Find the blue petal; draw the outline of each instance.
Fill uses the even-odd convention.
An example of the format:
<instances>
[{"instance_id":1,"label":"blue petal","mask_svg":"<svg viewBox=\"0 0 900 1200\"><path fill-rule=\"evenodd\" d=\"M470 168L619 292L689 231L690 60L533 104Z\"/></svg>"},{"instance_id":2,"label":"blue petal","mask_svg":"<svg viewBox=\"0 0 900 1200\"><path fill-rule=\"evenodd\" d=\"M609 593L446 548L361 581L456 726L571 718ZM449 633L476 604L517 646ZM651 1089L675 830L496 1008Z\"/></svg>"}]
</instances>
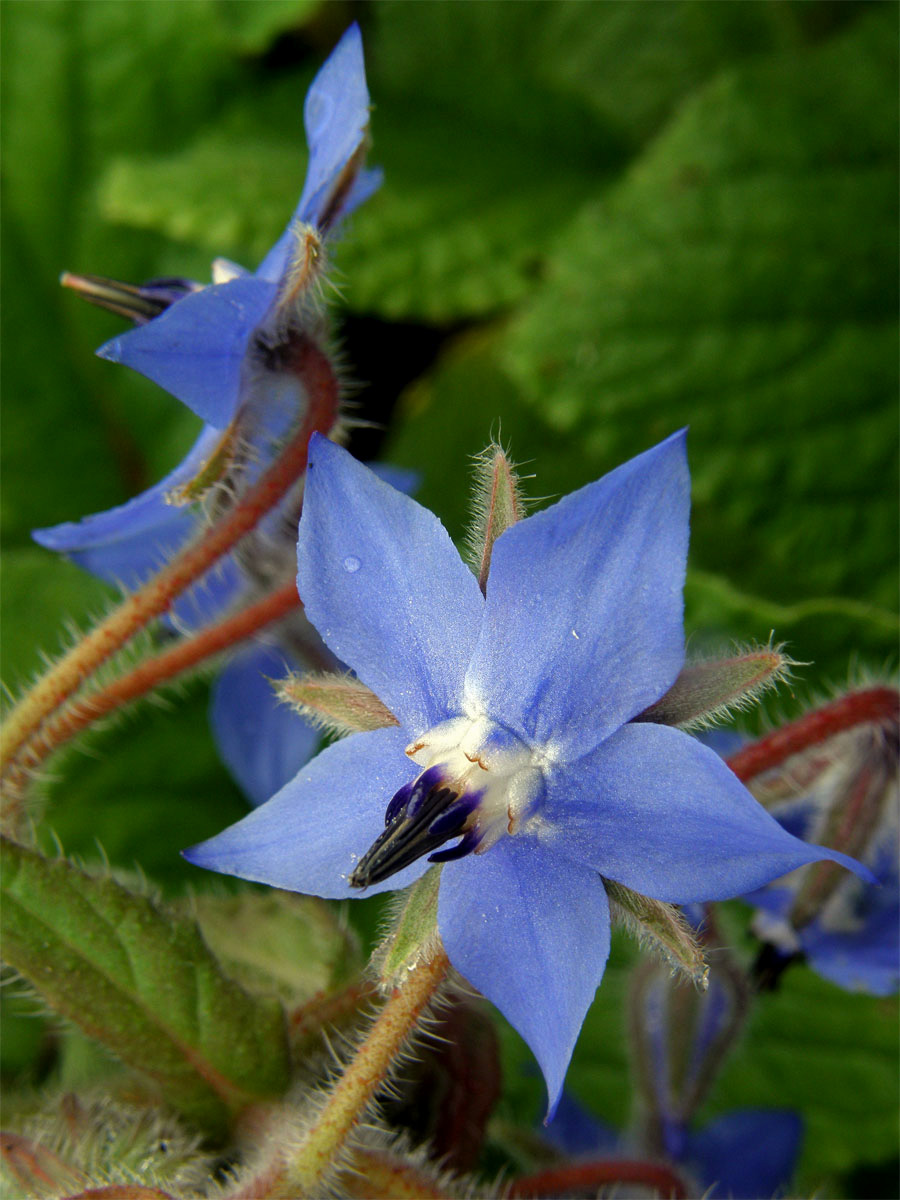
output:
<instances>
[{"instance_id":1,"label":"blue petal","mask_svg":"<svg viewBox=\"0 0 900 1200\"><path fill-rule=\"evenodd\" d=\"M44 547L64 554L86 570L106 581L133 589L161 567L194 532L197 522L196 509L168 505L165 498L168 492L194 478L221 436L217 430L206 426L182 463L156 485L121 506L82 519L33 532L33 539Z\"/></svg>"},{"instance_id":2,"label":"blue petal","mask_svg":"<svg viewBox=\"0 0 900 1200\"><path fill-rule=\"evenodd\" d=\"M820 975L847 990L886 996L900 991L900 883L898 873L896 831L894 827L868 857L879 885L869 885L848 877L817 919L800 929L798 936L810 966Z\"/></svg>"},{"instance_id":3,"label":"blue petal","mask_svg":"<svg viewBox=\"0 0 900 1200\"><path fill-rule=\"evenodd\" d=\"M553 746L564 760L590 751L619 726L660 697L676 678L683 661L682 593L688 540L689 484L683 431L545 510L511 527L499 538L493 550L482 633L466 682L466 696L528 739Z\"/></svg>"},{"instance_id":4,"label":"blue petal","mask_svg":"<svg viewBox=\"0 0 900 1200\"><path fill-rule=\"evenodd\" d=\"M328 898L353 898L406 886L418 879L430 865L424 858L362 893L346 882L359 859L384 829L384 812L393 794L417 773L404 751L407 737L395 727L356 734L325 749L270 800L216 836L184 852L184 857L197 866L282 888Z\"/></svg>"},{"instance_id":5,"label":"blue petal","mask_svg":"<svg viewBox=\"0 0 900 1200\"><path fill-rule=\"evenodd\" d=\"M453 966L500 1010L527 1042L543 1071L548 1091L548 1120L552 1118L579 1031L603 974L609 950L610 932L608 901L602 883L592 870L578 867L542 849L532 837L506 837L485 854L471 856L444 866L440 887L438 921L441 936Z\"/></svg>"},{"instance_id":6,"label":"blue petal","mask_svg":"<svg viewBox=\"0 0 900 1200\"><path fill-rule=\"evenodd\" d=\"M593 867L603 875L656 899L677 903L722 899L739 895L806 863L829 858L870 879L867 868L840 853L799 841L781 828L713 751L676 729L652 724L628 724L591 754L552 772L548 780L546 809L540 813L542 837L556 852Z\"/></svg>"},{"instance_id":7,"label":"blue petal","mask_svg":"<svg viewBox=\"0 0 900 1200\"><path fill-rule=\"evenodd\" d=\"M786 1110L741 1110L716 1119L699 1132L689 1135L686 1159L698 1177L704 1193L712 1200L768 1200L788 1187L793 1174L803 1135L803 1122L797 1114Z\"/></svg>"},{"instance_id":8,"label":"blue petal","mask_svg":"<svg viewBox=\"0 0 900 1200\"><path fill-rule=\"evenodd\" d=\"M273 285L255 277L245 277L209 287L181 299L155 319L108 342L97 351L99 356L131 367L170 392L217 429L225 429L234 417L238 401L241 366L252 330L260 323L276 294Z\"/></svg>"},{"instance_id":9,"label":"blue petal","mask_svg":"<svg viewBox=\"0 0 900 1200\"><path fill-rule=\"evenodd\" d=\"M443 526L433 514L377 478L375 474L329 440L316 435L311 439L306 489L298 543L298 587L307 615L331 650L367 684L415 736L460 710L463 678L477 637L484 602L476 580L459 557Z\"/></svg>"},{"instance_id":10,"label":"blue petal","mask_svg":"<svg viewBox=\"0 0 900 1200\"><path fill-rule=\"evenodd\" d=\"M269 799L294 777L315 752L320 735L294 711L276 699L270 680L284 675L289 667L282 652L270 647L256 646L232 658L220 674L213 688L210 716L213 732L221 757L239 785L255 806Z\"/></svg>"},{"instance_id":11,"label":"blue petal","mask_svg":"<svg viewBox=\"0 0 900 1200\"><path fill-rule=\"evenodd\" d=\"M275 282L284 273L292 239L291 230L297 221L319 226L343 171L366 137L369 124L369 96L366 84L361 34L355 22L347 30L315 78L307 94L304 107L304 121L310 153L304 189L288 228L258 267L257 276ZM340 215L345 215L369 196L381 182L380 172L360 172L342 205Z\"/></svg>"}]
</instances>

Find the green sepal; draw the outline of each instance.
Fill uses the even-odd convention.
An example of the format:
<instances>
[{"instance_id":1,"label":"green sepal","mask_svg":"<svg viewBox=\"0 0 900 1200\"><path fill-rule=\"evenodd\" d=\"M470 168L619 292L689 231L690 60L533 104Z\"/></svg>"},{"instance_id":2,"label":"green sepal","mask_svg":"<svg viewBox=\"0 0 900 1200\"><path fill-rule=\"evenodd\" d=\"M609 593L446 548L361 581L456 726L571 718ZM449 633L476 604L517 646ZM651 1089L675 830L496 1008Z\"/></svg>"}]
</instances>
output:
<instances>
[{"instance_id":1,"label":"green sepal","mask_svg":"<svg viewBox=\"0 0 900 1200\"><path fill-rule=\"evenodd\" d=\"M422 962L432 959L440 941L437 923L437 907L441 868L436 865L414 884L400 895L390 932L374 953L373 960L382 985L387 988L395 987Z\"/></svg>"},{"instance_id":2,"label":"green sepal","mask_svg":"<svg viewBox=\"0 0 900 1200\"><path fill-rule=\"evenodd\" d=\"M470 559L477 574L481 590L485 592L494 542L503 532L523 516L523 504L515 466L501 446L494 443L489 446L476 458L473 485L473 522L466 539Z\"/></svg>"},{"instance_id":3,"label":"green sepal","mask_svg":"<svg viewBox=\"0 0 900 1200\"><path fill-rule=\"evenodd\" d=\"M708 984L709 969L705 961L701 946L695 934L677 906L645 896L611 880L603 879L611 905L611 913L614 919L618 919L646 945L664 959L672 968L704 990Z\"/></svg>"},{"instance_id":4,"label":"green sepal","mask_svg":"<svg viewBox=\"0 0 900 1200\"><path fill-rule=\"evenodd\" d=\"M704 726L750 705L766 690L789 676L791 666L796 665L776 645L752 648L730 658L686 664L668 691L654 704L637 716L633 720L681 727Z\"/></svg>"},{"instance_id":5,"label":"green sepal","mask_svg":"<svg viewBox=\"0 0 900 1200\"><path fill-rule=\"evenodd\" d=\"M76 1194L135 1200L171 1197L170 1188L179 1196L202 1194L215 1166L215 1155L200 1149L198 1136L186 1130L173 1114L97 1093L81 1097L67 1090L44 1099L42 1107L22 1116L5 1117L2 1151L2 1183L4 1200L51 1200Z\"/></svg>"},{"instance_id":6,"label":"green sepal","mask_svg":"<svg viewBox=\"0 0 900 1200\"><path fill-rule=\"evenodd\" d=\"M4 837L1 846L3 959L35 988L49 1007L157 1084L168 1104L211 1134L223 1133L230 1117L253 1103L282 1093L288 1084L288 1045L283 1007L275 998L252 996L225 975L193 921L176 916L146 896L135 895L112 879L93 876L61 858L52 861Z\"/></svg>"},{"instance_id":7,"label":"green sepal","mask_svg":"<svg viewBox=\"0 0 900 1200\"><path fill-rule=\"evenodd\" d=\"M280 701L287 704L314 725L331 734L342 736L355 732L368 731L398 724L397 719L371 690L352 676L326 673L316 675L293 673L275 683L275 692Z\"/></svg>"}]
</instances>

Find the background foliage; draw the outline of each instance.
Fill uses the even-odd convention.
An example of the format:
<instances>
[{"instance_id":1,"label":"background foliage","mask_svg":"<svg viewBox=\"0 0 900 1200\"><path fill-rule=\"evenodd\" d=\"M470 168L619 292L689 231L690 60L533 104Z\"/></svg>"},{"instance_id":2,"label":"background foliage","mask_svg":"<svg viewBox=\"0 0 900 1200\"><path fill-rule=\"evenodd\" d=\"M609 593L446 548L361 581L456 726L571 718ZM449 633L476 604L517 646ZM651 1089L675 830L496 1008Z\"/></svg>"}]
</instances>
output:
<instances>
[{"instance_id":1,"label":"background foliage","mask_svg":"<svg viewBox=\"0 0 900 1200\"><path fill-rule=\"evenodd\" d=\"M280 231L303 179L302 98L314 72L351 18L363 27L382 191L356 215L334 257L346 359L362 414L386 426L360 435L355 448L421 471L421 497L459 538L465 525L469 458L497 431L534 476L533 494L547 498L570 490L688 423L695 507L687 619L698 651L738 638L782 638L805 666L781 713L857 672L896 664L897 10L894 4L623 2L317 3L312 0L28 0L3 6L4 435L3 440L3 680L16 690L61 643L60 628L104 607L107 590L31 543L28 531L119 503L164 472L193 437L194 418L154 386L90 354L122 324L57 288L61 269L136 280L173 273L206 280L216 254L253 266ZM798 968L757 1015L752 1052L739 1052L711 1103L711 1111L751 1104L796 1104L809 1121L801 1186L853 1195L853 1169L896 1153L895 1006L845 994ZM202 680L164 706L146 705L69 758L65 786L48 787L48 821L68 851L144 872L175 897L198 878L177 852L240 815L244 806L209 743ZM622 970L611 968L572 1063L572 1089L602 1116L623 1122L629 1103L621 1032ZM74 1052L19 1014L12 1002L2 1065L11 1078L62 1070ZM504 1117L532 1118L540 1089L521 1044L506 1030ZM372 906L359 903L349 914L368 936Z\"/></svg>"}]
</instances>

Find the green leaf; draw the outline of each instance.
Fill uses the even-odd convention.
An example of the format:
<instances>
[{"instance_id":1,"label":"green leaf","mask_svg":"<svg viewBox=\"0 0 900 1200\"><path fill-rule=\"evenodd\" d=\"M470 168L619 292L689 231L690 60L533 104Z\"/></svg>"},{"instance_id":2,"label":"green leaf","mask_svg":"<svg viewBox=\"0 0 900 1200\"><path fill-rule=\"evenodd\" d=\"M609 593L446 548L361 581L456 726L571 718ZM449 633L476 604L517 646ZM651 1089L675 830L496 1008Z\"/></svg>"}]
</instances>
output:
<instances>
[{"instance_id":1,"label":"green leaf","mask_svg":"<svg viewBox=\"0 0 900 1200\"><path fill-rule=\"evenodd\" d=\"M231 896L195 896L190 905L207 943L233 977L251 990L278 994L287 1003L296 1005L316 994L342 987L363 966L358 941L336 910L320 899L270 889Z\"/></svg>"},{"instance_id":2,"label":"green leaf","mask_svg":"<svg viewBox=\"0 0 900 1200\"><path fill-rule=\"evenodd\" d=\"M615 191L592 200L560 236L552 251L547 281L511 332L504 360L547 420L580 440L585 455L605 463L617 462L689 422L694 491L692 554L702 567L723 571L750 588L786 603L802 595L835 594L892 605L895 591L895 396L897 349L896 10L881 7L831 43L725 72L684 105Z\"/></svg>"},{"instance_id":3,"label":"green leaf","mask_svg":"<svg viewBox=\"0 0 900 1200\"><path fill-rule=\"evenodd\" d=\"M111 588L41 548L6 549L3 558L3 584L0 611L4 632L3 643L3 682L15 695L24 689L35 674L43 672L45 657L56 658L71 645L74 635L70 632L73 628L85 628L108 608L117 595Z\"/></svg>"},{"instance_id":4,"label":"green leaf","mask_svg":"<svg viewBox=\"0 0 900 1200\"><path fill-rule=\"evenodd\" d=\"M54 764L53 776L45 788L48 805L41 831L42 848L50 854L57 836L72 854L94 858L98 841L112 861L131 869L135 863L168 892L183 892L186 886L210 878L182 858L179 851L208 837L245 815L248 806L221 764L208 726L208 688L193 683L172 703L157 698L139 703L111 727L92 731L91 736Z\"/></svg>"},{"instance_id":5,"label":"green leaf","mask_svg":"<svg viewBox=\"0 0 900 1200\"><path fill-rule=\"evenodd\" d=\"M215 11L218 18L228 31L235 46L241 53L261 53L277 35L296 30L312 17L321 6L322 0L266 0L265 4L257 0L215 0Z\"/></svg>"},{"instance_id":6,"label":"green leaf","mask_svg":"<svg viewBox=\"0 0 900 1200\"><path fill-rule=\"evenodd\" d=\"M271 998L252 997L225 975L192 921L176 917L148 898L131 893L113 880L89 875L64 859L47 860L32 850L4 839L2 845L3 933L4 957L58 1014L70 1020L133 1068L155 1081L170 1105L208 1130L221 1132L228 1117L251 1103L282 1093L287 1083L288 1065L284 1015L280 1003Z\"/></svg>"}]
</instances>

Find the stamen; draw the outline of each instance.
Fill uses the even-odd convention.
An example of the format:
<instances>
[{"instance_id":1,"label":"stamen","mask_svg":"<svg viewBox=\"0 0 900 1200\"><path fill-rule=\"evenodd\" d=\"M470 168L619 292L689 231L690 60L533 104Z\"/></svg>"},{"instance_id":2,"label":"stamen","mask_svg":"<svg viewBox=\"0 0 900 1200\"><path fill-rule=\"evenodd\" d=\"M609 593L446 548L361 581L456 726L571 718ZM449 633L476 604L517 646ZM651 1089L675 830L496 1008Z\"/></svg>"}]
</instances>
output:
<instances>
[{"instance_id":1,"label":"stamen","mask_svg":"<svg viewBox=\"0 0 900 1200\"><path fill-rule=\"evenodd\" d=\"M442 863L458 859L477 851L483 836L479 830L473 827L465 832L461 840L456 846L430 854L428 861L434 863Z\"/></svg>"},{"instance_id":2,"label":"stamen","mask_svg":"<svg viewBox=\"0 0 900 1200\"><path fill-rule=\"evenodd\" d=\"M155 279L141 285L133 285L94 275L80 275L64 271L60 277L61 285L75 291L90 302L133 321L138 325L146 323L158 316L177 300L199 289L200 285L188 280L174 277Z\"/></svg>"},{"instance_id":3,"label":"stamen","mask_svg":"<svg viewBox=\"0 0 900 1200\"><path fill-rule=\"evenodd\" d=\"M386 813L386 828L360 860L348 881L352 887L363 888L382 881L439 847L445 842L466 832L465 828L481 798L481 793L470 794L448 785L443 771L438 767L431 767L410 784L404 785L391 800Z\"/></svg>"}]
</instances>

